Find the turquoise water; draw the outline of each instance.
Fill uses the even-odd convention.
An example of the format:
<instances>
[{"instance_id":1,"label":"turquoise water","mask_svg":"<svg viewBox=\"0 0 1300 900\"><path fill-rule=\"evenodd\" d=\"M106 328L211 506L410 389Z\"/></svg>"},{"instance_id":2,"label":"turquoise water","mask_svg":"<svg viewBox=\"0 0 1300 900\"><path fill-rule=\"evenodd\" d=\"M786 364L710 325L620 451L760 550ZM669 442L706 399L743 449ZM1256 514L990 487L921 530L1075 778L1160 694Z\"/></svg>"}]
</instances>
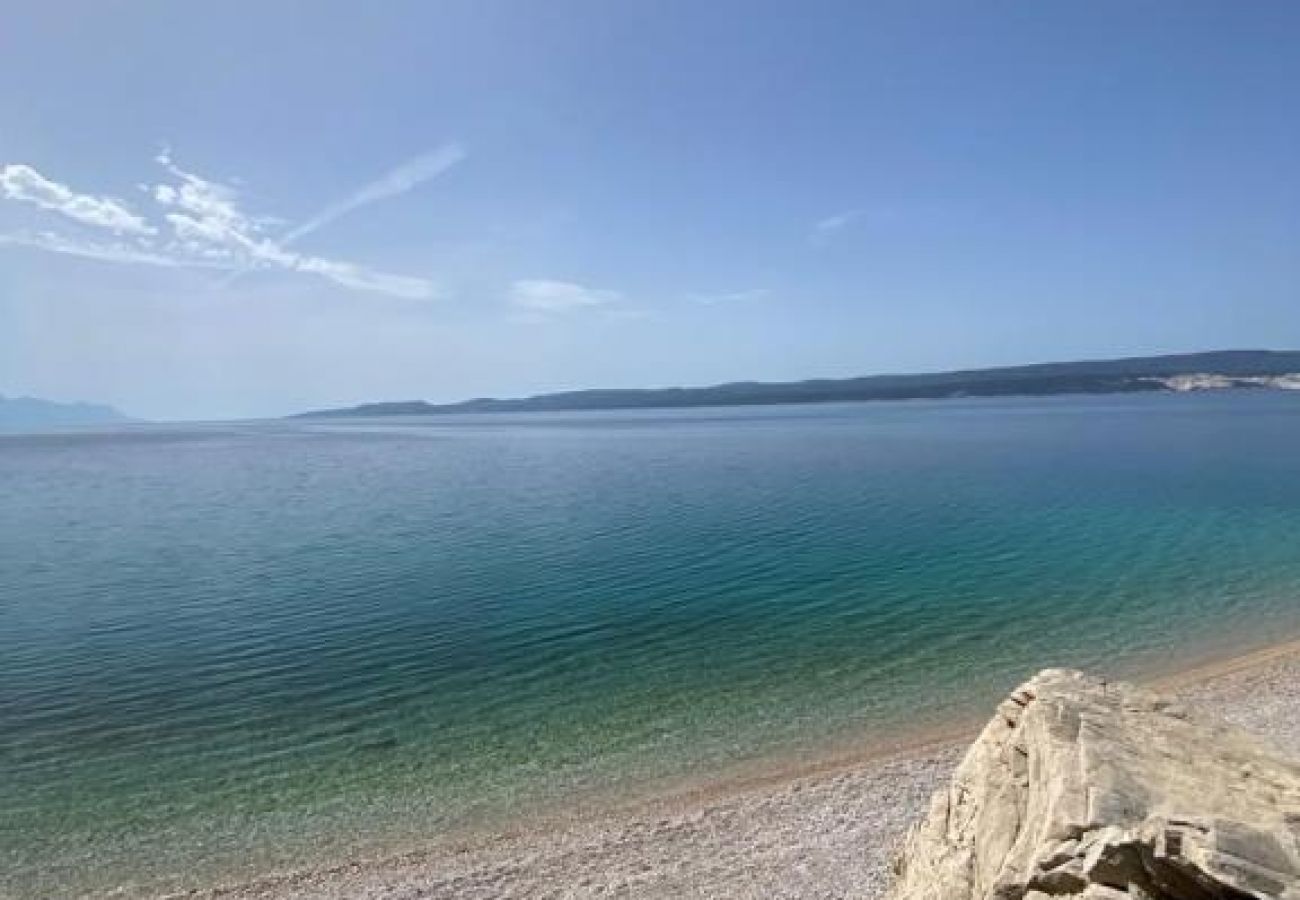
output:
<instances>
[{"instance_id":1,"label":"turquoise water","mask_svg":"<svg viewBox=\"0 0 1300 900\"><path fill-rule=\"evenodd\" d=\"M125 428L111 433L0 437L0 895L60 896L114 887L151 892L325 859L404 848L426 837L523 813L725 772L737 766L984 712L994 697L1038 666L1068 664L1132 671L1300 633L1300 395L1263 392L469 418Z\"/></svg>"}]
</instances>

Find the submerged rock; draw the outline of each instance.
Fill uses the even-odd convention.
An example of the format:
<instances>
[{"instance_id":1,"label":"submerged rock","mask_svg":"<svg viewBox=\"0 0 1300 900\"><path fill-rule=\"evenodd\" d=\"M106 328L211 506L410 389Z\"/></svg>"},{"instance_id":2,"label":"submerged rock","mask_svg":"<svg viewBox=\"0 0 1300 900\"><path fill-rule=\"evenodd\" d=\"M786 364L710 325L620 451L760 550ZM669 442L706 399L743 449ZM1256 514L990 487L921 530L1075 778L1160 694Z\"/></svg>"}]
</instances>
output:
<instances>
[{"instance_id":1,"label":"submerged rock","mask_svg":"<svg viewBox=\"0 0 1300 900\"><path fill-rule=\"evenodd\" d=\"M1035 900L1054 898L1193 900L1300 899L1300 765L1235 727L1199 719L1178 705L1138 688L1062 670L1046 670L1012 693L970 749L947 788L934 795L927 817L911 830L897 861L891 900Z\"/></svg>"}]
</instances>

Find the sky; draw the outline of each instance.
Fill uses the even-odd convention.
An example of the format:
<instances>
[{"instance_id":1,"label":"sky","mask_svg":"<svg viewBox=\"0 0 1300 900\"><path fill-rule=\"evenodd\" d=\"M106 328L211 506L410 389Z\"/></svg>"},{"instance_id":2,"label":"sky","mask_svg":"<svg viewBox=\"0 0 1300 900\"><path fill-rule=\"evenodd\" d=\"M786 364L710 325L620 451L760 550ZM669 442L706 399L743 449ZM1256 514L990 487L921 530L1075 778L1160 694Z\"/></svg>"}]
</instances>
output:
<instances>
[{"instance_id":1,"label":"sky","mask_svg":"<svg viewBox=\"0 0 1300 900\"><path fill-rule=\"evenodd\" d=\"M379 400L454 400L590 387L634 387L847 376L1232 347L1300 348L1300 4L1287 0L772 2L765 0L438 0L434 2L57 2L10 4L0 34L0 394L110 403L135 416L160 419L247 418Z\"/></svg>"}]
</instances>

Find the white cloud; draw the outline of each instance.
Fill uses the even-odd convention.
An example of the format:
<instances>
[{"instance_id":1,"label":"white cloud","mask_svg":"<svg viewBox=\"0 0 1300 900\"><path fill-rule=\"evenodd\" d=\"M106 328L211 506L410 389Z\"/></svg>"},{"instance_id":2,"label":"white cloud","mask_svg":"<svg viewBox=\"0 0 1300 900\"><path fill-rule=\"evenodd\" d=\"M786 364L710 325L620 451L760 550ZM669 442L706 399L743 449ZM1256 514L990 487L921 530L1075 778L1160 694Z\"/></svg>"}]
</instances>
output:
<instances>
[{"instance_id":1,"label":"white cloud","mask_svg":"<svg viewBox=\"0 0 1300 900\"><path fill-rule=\"evenodd\" d=\"M120 233L152 235L156 230L119 200L77 193L65 185L48 179L31 167L23 164L8 164L0 168L0 192L7 199L30 203L65 216L86 225L107 229Z\"/></svg>"},{"instance_id":2,"label":"white cloud","mask_svg":"<svg viewBox=\"0 0 1300 900\"><path fill-rule=\"evenodd\" d=\"M813 224L812 234L813 240L827 240L834 234L842 230L856 221L864 214L862 209L851 209L826 217Z\"/></svg>"},{"instance_id":3,"label":"white cloud","mask_svg":"<svg viewBox=\"0 0 1300 900\"><path fill-rule=\"evenodd\" d=\"M329 206L306 222L291 230L284 238L284 244L289 244L360 207L405 193L425 182L439 176L466 158L466 152L460 145L452 143L407 161L377 179L363 186L347 198Z\"/></svg>"},{"instance_id":4,"label":"white cloud","mask_svg":"<svg viewBox=\"0 0 1300 900\"><path fill-rule=\"evenodd\" d=\"M765 288L755 288L746 290L709 294L692 294L687 296L691 301L704 305L718 305L749 302L764 299L771 295L771 291Z\"/></svg>"},{"instance_id":5,"label":"white cloud","mask_svg":"<svg viewBox=\"0 0 1300 900\"><path fill-rule=\"evenodd\" d=\"M187 266L205 267L199 259L192 262L153 252L119 242L115 243L104 243L68 237L46 232L21 232L10 234L0 234L0 244L28 247L56 253L71 255L107 262L141 264L172 268Z\"/></svg>"},{"instance_id":6,"label":"white cloud","mask_svg":"<svg viewBox=\"0 0 1300 900\"><path fill-rule=\"evenodd\" d=\"M518 309L533 314L562 314L614 304L621 300L618 292L590 288L579 284L565 281L533 279L513 281L510 290L510 303Z\"/></svg>"},{"instance_id":7,"label":"white cloud","mask_svg":"<svg viewBox=\"0 0 1300 900\"><path fill-rule=\"evenodd\" d=\"M156 159L172 175L172 181L146 186L147 193L158 207L164 232L113 200L76 195L27 166L7 166L0 170L0 182L6 198L33 202L89 224L110 228L119 233L119 240L109 245L47 232L0 235L0 243L18 245L115 263L222 269L235 275L248 270L279 270L317 276L351 289L383 293L409 299L428 299L437 295L433 284L426 279L376 271L355 263L302 254L287 249L284 242L265 233L274 220L247 215L240 207L236 190L179 168L165 149Z\"/></svg>"},{"instance_id":8,"label":"white cloud","mask_svg":"<svg viewBox=\"0 0 1300 900\"><path fill-rule=\"evenodd\" d=\"M415 300L430 299L436 297L436 289L425 279L379 272L345 262L333 261L311 256L296 256L294 267L299 271L321 275L342 285L360 290L379 292L402 298Z\"/></svg>"},{"instance_id":9,"label":"white cloud","mask_svg":"<svg viewBox=\"0 0 1300 900\"><path fill-rule=\"evenodd\" d=\"M173 248L188 252L216 250L228 255L233 261L240 257L267 264L291 267L293 255L281 249L278 243L264 236L262 222L243 213L237 205L237 195L233 188L201 177L181 169L172 162L169 155L165 154L158 159L176 179L176 183L154 185L152 193L157 203L168 211L163 215L179 244L172 244Z\"/></svg>"}]
</instances>

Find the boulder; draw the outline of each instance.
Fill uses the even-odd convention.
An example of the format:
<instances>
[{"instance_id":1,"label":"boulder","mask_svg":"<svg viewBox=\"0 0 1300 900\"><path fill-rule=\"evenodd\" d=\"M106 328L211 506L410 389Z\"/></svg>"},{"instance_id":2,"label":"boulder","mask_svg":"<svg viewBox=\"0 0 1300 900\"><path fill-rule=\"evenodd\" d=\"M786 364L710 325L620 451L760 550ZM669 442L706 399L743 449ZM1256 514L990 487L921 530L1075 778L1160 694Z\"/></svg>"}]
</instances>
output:
<instances>
[{"instance_id":1,"label":"boulder","mask_svg":"<svg viewBox=\"0 0 1300 900\"><path fill-rule=\"evenodd\" d=\"M1049 898L1176 900L1279 898L1300 900L1300 765L1238 728L1202 719L1176 703L1130 685L1063 670L1046 670L1010 694L965 756L948 787L934 795L927 817L910 831L896 861L891 900L1042 900Z\"/></svg>"}]
</instances>

